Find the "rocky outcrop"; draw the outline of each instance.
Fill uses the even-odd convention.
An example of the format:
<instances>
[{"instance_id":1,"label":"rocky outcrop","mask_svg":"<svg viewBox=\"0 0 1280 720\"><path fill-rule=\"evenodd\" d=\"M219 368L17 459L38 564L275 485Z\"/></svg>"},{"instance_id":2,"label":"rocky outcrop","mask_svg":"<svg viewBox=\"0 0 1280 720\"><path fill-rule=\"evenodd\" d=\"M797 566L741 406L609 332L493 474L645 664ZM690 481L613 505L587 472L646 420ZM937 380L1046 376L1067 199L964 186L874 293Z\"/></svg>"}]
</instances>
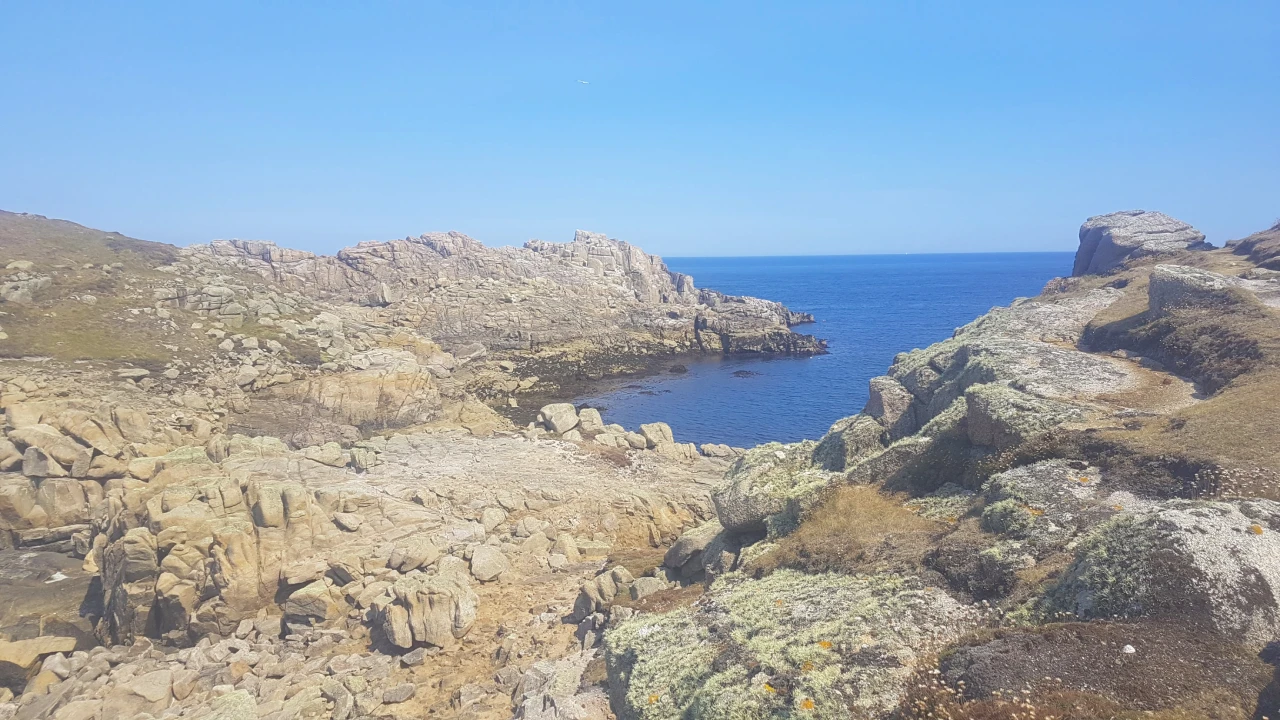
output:
<instances>
[{"instance_id":1,"label":"rocky outcrop","mask_svg":"<svg viewBox=\"0 0 1280 720\"><path fill-rule=\"evenodd\" d=\"M691 277L670 271L660 258L602 234L578 231L573 241L561 244L532 240L522 248L489 248L460 233L435 233L387 242L365 242L331 256L318 256L257 241L220 241L188 250L191 260L252 272L283 288L325 299L388 307L400 324L409 324L447 346L478 342L500 350L530 350L584 340L620 350L629 343L625 334L640 331L674 351L815 353L823 350L818 340L790 332L790 326L813 320L811 316L790 311L778 303L696 289ZM204 288L194 306L228 315L223 295Z\"/></svg>"},{"instance_id":2,"label":"rocky outcrop","mask_svg":"<svg viewBox=\"0 0 1280 720\"><path fill-rule=\"evenodd\" d=\"M1102 525L1082 543L1075 562L1051 596L1056 607L1086 618L1125 616L1167 617L1260 647L1274 639L1280 627L1280 504L1265 499L1230 503L1181 501L1162 503L1150 512L1123 516Z\"/></svg>"},{"instance_id":3,"label":"rocky outcrop","mask_svg":"<svg viewBox=\"0 0 1280 720\"><path fill-rule=\"evenodd\" d=\"M810 441L791 445L771 443L753 448L734 461L723 482L713 494L718 519L726 530L743 533L763 531L769 519L780 514L815 494L831 480L831 474L813 466L814 444Z\"/></svg>"},{"instance_id":4,"label":"rocky outcrop","mask_svg":"<svg viewBox=\"0 0 1280 720\"><path fill-rule=\"evenodd\" d=\"M375 602L372 607L381 623L381 628L388 641L397 647L406 648L422 645L450 649L470 631L476 617L478 598L471 589L465 566L454 558L449 558L434 575L408 576L397 581L391 588L391 597Z\"/></svg>"},{"instance_id":5,"label":"rocky outcrop","mask_svg":"<svg viewBox=\"0 0 1280 720\"><path fill-rule=\"evenodd\" d=\"M620 719L684 717L722 718L812 715L817 717L884 716L895 707L917 663L933 649L960 635L978 616L937 589L926 589L909 579L891 576L853 577L780 571L760 581L741 579L718 581L696 608L684 608L665 615L642 615L621 624L606 634L605 656L615 711Z\"/></svg>"},{"instance_id":6,"label":"rocky outcrop","mask_svg":"<svg viewBox=\"0 0 1280 720\"><path fill-rule=\"evenodd\" d=\"M1167 254L1182 250L1207 248L1204 235L1191 226L1161 213L1138 210L1118 212L1089 218L1080 228L1079 237L1080 242L1072 272L1073 276L1108 273L1117 268L1128 259Z\"/></svg>"}]
</instances>

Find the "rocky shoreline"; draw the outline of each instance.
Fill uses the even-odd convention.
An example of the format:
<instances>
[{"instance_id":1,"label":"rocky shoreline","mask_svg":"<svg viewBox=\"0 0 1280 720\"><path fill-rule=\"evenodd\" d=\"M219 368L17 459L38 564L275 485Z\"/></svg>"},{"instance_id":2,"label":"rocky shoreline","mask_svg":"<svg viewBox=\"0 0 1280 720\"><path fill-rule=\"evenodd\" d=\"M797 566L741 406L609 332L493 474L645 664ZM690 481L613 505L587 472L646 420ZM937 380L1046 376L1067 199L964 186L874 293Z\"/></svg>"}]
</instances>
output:
<instances>
[{"instance_id":1,"label":"rocky shoreline","mask_svg":"<svg viewBox=\"0 0 1280 720\"><path fill-rule=\"evenodd\" d=\"M491 249L455 233L360 245L329 258L239 240L182 250L30 216L0 215L7 264L0 318L0 548L0 718L354 718L428 715L465 718L908 718L1275 717L1280 708L1268 647L1280 631L1280 449L1274 441L1280 383L1280 226L1217 250L1190 226L1158 213L1128 212L1090 218L1081 229L1075 274L968 324L942 343L900 354L886 374L871 381L868 405L815 440L745 449L683 443L661 421L625 429L593 409L544 402L578 381L671 362L683 352L821 352L820 342L789 330L806 319L772 302L713 294L632 246L585 232L570 243ZM493 406L529 413L514 424Z\"/></svg>"}]
</instances>

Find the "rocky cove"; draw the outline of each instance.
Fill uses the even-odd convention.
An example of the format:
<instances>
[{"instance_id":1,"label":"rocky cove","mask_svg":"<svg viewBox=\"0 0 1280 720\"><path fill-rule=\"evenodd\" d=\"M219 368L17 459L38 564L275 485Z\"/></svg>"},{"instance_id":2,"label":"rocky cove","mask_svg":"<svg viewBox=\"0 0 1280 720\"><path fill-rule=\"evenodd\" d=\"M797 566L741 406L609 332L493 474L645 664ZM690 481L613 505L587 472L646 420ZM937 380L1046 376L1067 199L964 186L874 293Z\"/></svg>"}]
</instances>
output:
<instances>
[{"instance_id":1,"label":"rocky cove","mask_svg":"<svg viewBox=\"0 0 1280 720\"><path fill-rule=\"evenodd\" d=\"M688 353L821 353L821 342L791 328L811 319L772 301L710 292L631 245L582 231L569 243L493 249L454 232L356 246L329 258L241 240L178 249L30 215L1 214L0 395L5 434L0 451L0 718L365 718L415 716L482 718L1255 718L1280 713L1280 690L1273 681L1280 575L1280 403L1280 225L1216 249L1193 227L1157 212L1127 211L1086 220L1071 276L1051 281L1041 294L978 317L946 341L901 354L870 386L867 405L810 441L743 448L685 443L660 421L627 428L563 400L575 378L617 375Z\"/></svg>"}]
</instances>

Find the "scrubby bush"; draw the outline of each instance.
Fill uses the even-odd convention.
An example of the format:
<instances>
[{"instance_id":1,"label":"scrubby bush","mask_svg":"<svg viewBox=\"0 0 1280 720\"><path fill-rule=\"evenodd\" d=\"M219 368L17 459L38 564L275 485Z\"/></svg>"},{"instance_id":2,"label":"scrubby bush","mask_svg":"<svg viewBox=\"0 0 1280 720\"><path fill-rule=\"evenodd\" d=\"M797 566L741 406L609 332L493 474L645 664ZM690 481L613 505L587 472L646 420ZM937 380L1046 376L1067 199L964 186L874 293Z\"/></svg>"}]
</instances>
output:
<instances>
[{"instance_id":1,"label":"scrubby bush","mask_svg":"<svg viewBox=\"0 0 1280 720\"><path fill-rule=\"evenodd\" d=\"M985 508L981 517L981 525L983 529L989 532L1015 537L1026 537L1034 525L1036 518L1031 509L1014 499L1006 499L993 503Z\"/></svg>"}]
</instances>

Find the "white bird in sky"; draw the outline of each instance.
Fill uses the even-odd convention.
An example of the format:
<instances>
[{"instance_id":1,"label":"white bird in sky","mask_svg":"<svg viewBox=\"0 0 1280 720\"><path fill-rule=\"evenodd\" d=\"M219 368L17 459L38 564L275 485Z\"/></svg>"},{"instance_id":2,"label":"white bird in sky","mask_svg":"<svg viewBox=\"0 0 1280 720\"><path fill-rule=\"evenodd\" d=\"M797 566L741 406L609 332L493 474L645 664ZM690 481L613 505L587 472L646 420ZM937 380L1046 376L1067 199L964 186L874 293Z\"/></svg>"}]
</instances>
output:
<instances>
[{"instance_id":1,"label":"white bird in sky","mask_svg":"<svg viewBox=\"0 0 1280 720\"><path fill-rule=\"evenodd\" d=\"M585 85L585 84L589 84L589 81L582 80L578 80L578 82Z\"/></svg>"}]
</instances>

